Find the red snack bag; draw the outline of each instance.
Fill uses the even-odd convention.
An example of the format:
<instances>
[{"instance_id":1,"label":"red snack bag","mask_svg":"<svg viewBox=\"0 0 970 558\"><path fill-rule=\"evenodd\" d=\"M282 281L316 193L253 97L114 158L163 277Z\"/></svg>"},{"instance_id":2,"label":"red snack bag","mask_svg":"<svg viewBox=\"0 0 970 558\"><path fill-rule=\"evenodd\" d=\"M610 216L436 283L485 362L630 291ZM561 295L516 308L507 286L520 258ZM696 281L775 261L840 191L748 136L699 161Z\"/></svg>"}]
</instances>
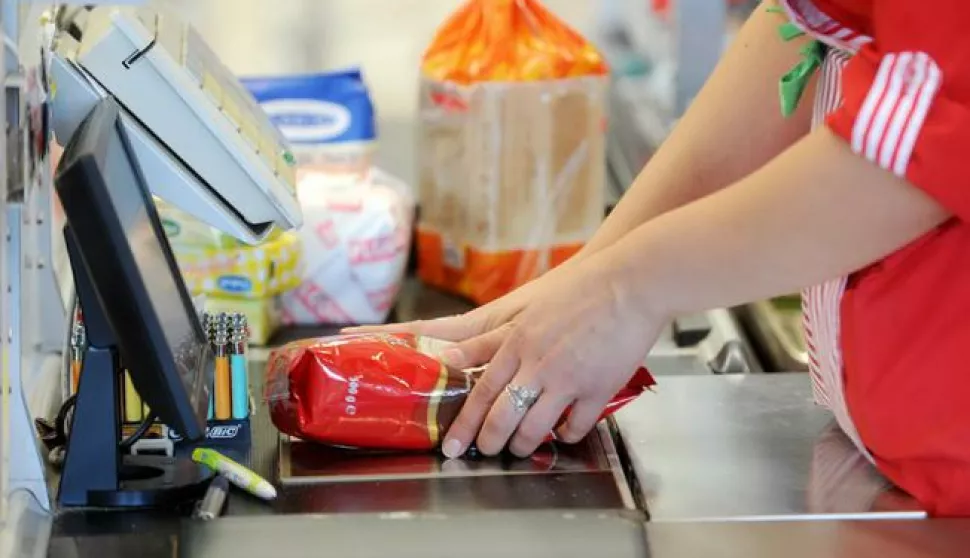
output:
<instances>
[{"instance_id":1,"label":"red snack bag","mask_svg":"<svg viewBox=\"0 0 970 558\"><path fill-rule=\"evenodd\" d=\"M377 449L426 450L436 448L460 410L477 377L477 371L465 371L449 368L435 358L446 342L405 334L391 335L362 334L328 337L291 343L273 352L269 360L264 394L273 422L281 432L306 440L332 445ZM603 411L603 417L613 413L656 383L648 371L641 368Z\"/></svg>"}]
</instances>

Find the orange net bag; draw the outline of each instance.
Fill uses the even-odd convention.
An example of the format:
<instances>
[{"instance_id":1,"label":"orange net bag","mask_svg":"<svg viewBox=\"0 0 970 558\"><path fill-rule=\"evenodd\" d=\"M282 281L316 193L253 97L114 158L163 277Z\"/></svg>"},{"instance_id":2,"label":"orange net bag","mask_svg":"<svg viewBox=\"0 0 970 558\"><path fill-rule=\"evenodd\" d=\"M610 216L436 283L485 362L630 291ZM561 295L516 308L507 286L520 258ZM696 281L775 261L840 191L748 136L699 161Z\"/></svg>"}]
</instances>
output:
<instances>
[{"instance_id":1,"label":"orange net bag","mask_svg":"<svg viewBox=\"0 0 970 558\"><path fill-rule=\"evenodd\" d=\"M564 261L582 247L600 223L604 213L606 64L597 49L535 0L469 0L441 27L426 52L422 63L420 177L421 217L418 228L418 271L424 282L464 296L479 304L491 301Z\"/></svg>"}]
</instances>

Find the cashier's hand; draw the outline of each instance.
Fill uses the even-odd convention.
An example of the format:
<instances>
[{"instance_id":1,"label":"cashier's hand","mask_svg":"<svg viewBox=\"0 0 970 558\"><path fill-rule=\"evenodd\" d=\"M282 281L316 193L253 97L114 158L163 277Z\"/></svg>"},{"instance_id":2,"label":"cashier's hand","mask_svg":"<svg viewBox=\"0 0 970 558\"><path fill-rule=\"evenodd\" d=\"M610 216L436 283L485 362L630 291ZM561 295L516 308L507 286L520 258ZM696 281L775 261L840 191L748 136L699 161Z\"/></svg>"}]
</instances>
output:
<instances>
[{"instance_id":1,"label":"cashier's hand","mask_svg":"<svg viewBox=\"0 0 970 558\"><path fill-rule=\"evenodd\" d=\"M545 284L554 281L557 270L552 270L544 275L500 298L464 314L429 320L421 320L410 322L345 328L342 333L410 333L458 343L458 347L445 352L442 357L450 366L460 369L475 367L488 363L498 350L501 337L489 333L508 325L525 307L536 290L544 288Z\"/></svg>"},{"instance_id":2,"label":"cashier's hand","mask_svg":"<svg viewBox=\"0 0 970 558\"><path fill-rule=\"evenodd\" d=\"M462 455L477 436L478 450L488 455L498 454L508 443L512 453L523 457L533 453L553 429L567 443L579 442L593 427L606 404L627 382L643 361L662 327L663 320L646 315L633 304L628 285L622 285L609 265L584 264L541 284L542 288L531 290L520 308L511 319L459 344L451 360L464 364L476 361L484 354L495 353L445 438L442 450L450 459ZM517 411L506 388L510 385L539 391L538 401L525 412ZM570 415L564 423L560 419L571 405Z\"/></svg>"},{"instance_id":3,"label":"cashier's hand","mask_svg":"<svg viewBox=\"0 0 970 558\"><path fill-rule=\"evenodd\" d=\"M456 342L442 357L452 367L465 368L489 364L446 437L442 450L449 457L459 457L478 436L479 451L495 455L512 439L511 450L522 457L532 453L554 428L562 441L577 442L592 428L605 405L641 365L664 323L661 319L635 312L615 279L610 276L610 265L594 268L581 262L567 269L563 265L495 301L461 315L431 320L344 329L346 333L383 332L408 332ZM505 390L509 383L541 391L539 401L526 413L516 413ZM574 405L567 423L559 424L564 408Z\"/></svg>"}]
</instances>

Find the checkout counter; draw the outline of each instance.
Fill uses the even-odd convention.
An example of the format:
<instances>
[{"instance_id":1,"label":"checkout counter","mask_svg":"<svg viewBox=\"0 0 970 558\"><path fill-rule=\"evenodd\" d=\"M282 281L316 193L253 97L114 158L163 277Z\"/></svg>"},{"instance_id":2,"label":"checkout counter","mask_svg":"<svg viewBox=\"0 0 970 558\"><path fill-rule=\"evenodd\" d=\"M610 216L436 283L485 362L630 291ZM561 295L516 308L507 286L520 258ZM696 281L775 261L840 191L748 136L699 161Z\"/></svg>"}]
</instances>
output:
<instances>
[{"instance_id":1,"label":"checkout counter","mask_svg":"<svg viewBox=\"0 0 970 558\"><path fill-rule=\"evenodd\" d=\"M970 520L928 520L914 500L890 487L833 424L830 415L813 404L808 376L802 373L659 376L657 390L636 400L575 447L543 448L530 460L446 461L431 455L357 459L315 451L303 456L285 449L262 404L256 409L250 467L278 484L279 498L270 504L238 492L232 492L224 518L206 523L153 513L131 512L71 511L57 513L51 535L49 556L181 556L232 557L273 555L316 556L322 551L351 556L427 556L431 555L496 556L736 557L964 556L970 544ZM401 320L448 315L463 302L411 283L397 309ZM280 476L303 464L332 477L325 482L279 482ZM252 361L253 386L259 386L264 363Z\"/></svg>"},{"instance_id":2,"label":"checkout counter","mask_svg":"<svg viewBox=\"0 0 970 558\"><path fill-rule=\"evenodd\" d=\"M400 458L341 458L323 463L331 482L277 484L280 497L270 504L233 491L224 517L208 523L148 512L61 511L54 519L48 556L180 556L233 557L274 555L316 556L323 552L352 556L613 556L620 557L763 556L830 557L879 555L887 557L965 556L970 544L970 520L928 520L913 500L893 489L856 452L823 411L813 405L808 378L804 373L660 377L656 393L643 395L575 447L544 448L530 460L444 461L436 456L417 455ZM296 467L281 460L280 439L261 404L256 412L250 467L277 482L281 473ZM290 451L296 463L326 459L326 452L301 457ZM258 386L263 365L253 361L251 378Z\"/></svg>"},{"instance_id":3,"label":"checkout counter","mask_svg":"<svg viewBox=\"0 0 970 558\"><path fill-rule=\"evenodd\" d=\"M284 556L500 556L731 557L966 556L970 545L970 520L930 520L912 499L889 486L836 429L829 415L813 404L809 379L804 373L763 374L753 366L710 366L711 357L736 340L726 322L714 315L709 322L721 329L689 344L672 329L646 363L659 374L655 392L641 396L575 446L545 446L530 459L495 458L444 460L436 455L362 456L307 447L280 438L260 400L252 413L252 442L246 464L276 485L280 496L270 504L234 490L230 495L224 517L208 522L193 521L181 513L60 507L31 515L48 528L32 528L38 539L3 548L33 548L31 554L55 557ZM464 303L409 280L394 315L395 320L431 318L465 310ZM267 354L251 353L249 378L254 392L260 393ZM276 342L328 331L286 331ZM744 347L720 359L729 363L747 359ZM137 137L145 120L131 122L127 133ZM46 478L55 494L59 475L48 469ZM145 135L144 156L159 136ZM233 214L220 213L229 225ZM259 235L251 227L240 234Z\"/></svg>"}]
</instances>

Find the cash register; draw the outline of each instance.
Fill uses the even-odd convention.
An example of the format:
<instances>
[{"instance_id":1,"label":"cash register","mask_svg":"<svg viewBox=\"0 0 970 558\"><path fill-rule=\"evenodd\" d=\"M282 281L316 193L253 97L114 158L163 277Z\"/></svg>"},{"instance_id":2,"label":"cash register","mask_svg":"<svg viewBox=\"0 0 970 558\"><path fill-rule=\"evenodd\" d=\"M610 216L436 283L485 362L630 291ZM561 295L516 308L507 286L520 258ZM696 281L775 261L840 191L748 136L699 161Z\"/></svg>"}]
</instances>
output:
<instances>
[{"instance_id":1,"label":"cash register","mask_svg":"<svg viewBox=\"0 0 970 558\"><path fill-rule=\"evenodd\" d=\"M57 500L63 506L106 507L168 507L201 495L212 473L188 460L164 456L130 456L125 450L138 434L121 441L118 388L123 361L136 388L157 417L191 441L204 437L213 362L198 314L180 274L153 203L154 195L244 242L259 243L275 225L288 230L302 223L295 191L295 162L284 140L256 104L189 25L153 3L143 7L91 7L72 14L70 21L60 21L49 64L53 132L65 149L54 180L67 219L64 234L88 338Z\"/></svg>"}]
</instances>

